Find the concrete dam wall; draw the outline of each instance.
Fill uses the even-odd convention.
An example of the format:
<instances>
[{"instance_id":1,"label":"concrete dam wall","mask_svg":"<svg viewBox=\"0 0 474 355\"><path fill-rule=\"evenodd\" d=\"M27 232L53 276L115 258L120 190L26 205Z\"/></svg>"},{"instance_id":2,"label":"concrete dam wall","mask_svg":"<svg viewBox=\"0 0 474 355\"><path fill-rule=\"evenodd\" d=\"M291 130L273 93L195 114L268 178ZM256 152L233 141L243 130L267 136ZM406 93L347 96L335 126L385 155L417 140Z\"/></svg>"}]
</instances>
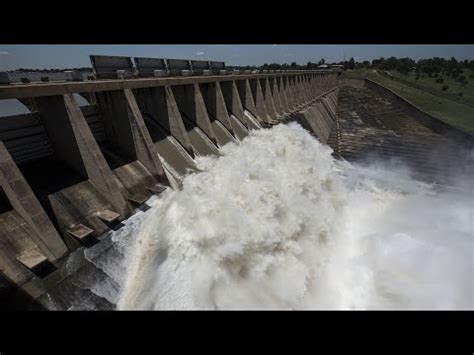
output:
<instances>
[{"instance_id":1,"label":"concrete dam wall","mask_svg":"<svg viewBox=\"0 0 474 355\"><path fill-rule=\"evenodd\" d=\"M329 142L338 156L350 161L379 162L395 162L402 163L417 178L431 183L446 184L451 184L454 179L472 179L474 172L473 149L474 138L468 133L462 131L421 110L389 89L369 80L361 81L340 83L337 111L337 130L334 130Z\"/></svg>"},{"instance_id":2,"label":"concrete dam wall","mask_svg":"<svg viewBox=\"0 0 474 355\"><path fill-rule=\"evenodd\" d=\"M243 139L249 131L294 119L326 143L336 122L337 74L331 72L304 71L291 73L246 74L192 77L173 77L16 85L0 88L0 99L19 99L32 113L0 118L0 263L2 303L10 307L23 300L38 300L43 307L48 303L43 298L56 294L62 309L68 309L67 296L58 296L61 292L71 295L77 272L89 272L84 257L84 250L97 250L105 247L108 232L121 228L121 222L139 209L147 209L145 202L153 194L158 195L167 188L179 189L182 178L187 174L199 171L194 161L195 156L219 155L219 148L229 142ZM81 95L90 105L80 107L74 95ZM76 267L71 268L70 259L76 260Z\"/></svg>"},{"instance_id":3,"label":"concrete dam wall","mask_svg":"<svg viewBox=\"0 0 474 355\"><path fill-rule=\"evenodd\" d=\"M0 118L0 302L8 309L74 309L73 300L79 298L95 305L99 309L113 309L114 305L90 290L91 280L106 276L98 265L104 253L113 253L110 232L121 228L122 222L136 212L149 208L145 202L153 195L159 196L165 189L179 189L184 176L200 171L195 162L197 156L220 155L220 148L228 142L243 140L252 129L259 129L290 121L296 121L318 139L332 148L336 157L352 161L387 160L396 158L411 168L415 175L429 182L447 183L451 174L460 172L472 177L474 170L472 159L459 164L459 157L472 150L473 137L423 112L389 90L369 80L340 80L334 72L302 71L301 72L146 78L81 82L16 85L0 88L0 99L19 99L32 113ZM85 106L79 106L76 95L80 95L89 103Z\"/></svg>"}]
</instances>

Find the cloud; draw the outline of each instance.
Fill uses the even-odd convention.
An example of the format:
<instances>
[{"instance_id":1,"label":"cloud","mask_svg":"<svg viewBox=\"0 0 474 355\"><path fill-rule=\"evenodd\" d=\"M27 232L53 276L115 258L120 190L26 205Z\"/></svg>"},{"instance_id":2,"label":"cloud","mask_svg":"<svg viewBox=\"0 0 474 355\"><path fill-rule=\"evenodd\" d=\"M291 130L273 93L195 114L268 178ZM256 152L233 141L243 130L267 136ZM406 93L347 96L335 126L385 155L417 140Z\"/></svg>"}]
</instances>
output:
<instances>
[{"instance_id":1,"label":"cloud","mask_svg":"<svg viewBox=\"0 0 474 355\"><path fill-rule=\"evenodd\" d=\"M199 52L195 53L195 55L200 56L204 55L204 52Z\"/></svg>"},{"instance_id":2,"label":"cloud","mask_svg":"<svg viewBox=\"0 0 474 355\"><path fill-rule=\"evenodd\" d=\"M6 51L0 51L0 55L9 55L10 53Z\"/></svg>"},{"instance_id":3,"label":"cloud","mask_svg":"<svg viewBox=\"0 0 474 355\"><path fill-rule=\"evenodd\" d=\"M273 44L272 47L277 47L278 45L277 44Z\"/></svg>"}]
</instances>

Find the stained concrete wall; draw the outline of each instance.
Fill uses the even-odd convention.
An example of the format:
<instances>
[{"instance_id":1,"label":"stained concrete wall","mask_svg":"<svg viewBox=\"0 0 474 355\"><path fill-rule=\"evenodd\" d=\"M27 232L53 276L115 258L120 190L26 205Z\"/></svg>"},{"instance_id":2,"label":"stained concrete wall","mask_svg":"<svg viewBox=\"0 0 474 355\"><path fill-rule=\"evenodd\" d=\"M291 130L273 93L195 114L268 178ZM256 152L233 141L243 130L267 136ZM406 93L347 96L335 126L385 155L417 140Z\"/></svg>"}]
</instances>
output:
<instances>
[{"instance_id":1,"label":"stained concrete wall","mask_svg":"<svg viewBox=\"0 0 474 355\"><path fill-rule=\"evenodd\" d=\"M326 144L331 134L336 128L337 123L336 122L337 118L336 115L337 97L338 93L336 88L317 97L314 102L301 110L295 115L295 120L301 124L305 128L313 134L322 142Z\"/></svg>"},{"instance_id":2,"label":"stained concrete wall","mask_svg":"<svg viewBox=\"0 0 474 355\"><path fill-rule=\"evenodd\" d=\"M3 202L7 202L0 215L0 266L1 272L7 278L16 284L21 285L34 277L34 273L48 262L54 264L67 255L68 251L65 244L51 222L28 184L2 142L0 142L0 186Z\"/></svg>"},{"instance_id":3,"label":"stained concrete wall","mask_svg":"<svg viewBox=\"0 0 474 355\"><path fill-rule=\"evenodd\" d=\"M10 175L2 180L1 186L8 196L7 206L0 215L0 223L15 223L22 227L25 243L16 250L4 249L0 261L9 266L9 279L16 279L15 284L36 284L32 289L25 287L36 299L48 289L57 289L57 284L42 284L41 277L17 264L17 254L37 248L40 252L37 261L43 253L52 263L78 248L88 247L99 241L101 236L127 217L153 193L159 193L165 187L179 188L181 179L188 173L197 170L193 159L196 155L219 154L219 147L229 142L242 139L261 124L275 124L291 119L298 119L322 140L326 140L334 121L335 91L328 92L337 85L334 74L287 73L278 75L230 76L213 80L199 78L191 79L178 78L171 81L153 80L147 82L147 87L131 88L142 79L123 81L122 87L116 87L113 81L86 86L88 91L79 93L93 99L94 106L79 108L70 90L85 86L69 86L63 94L58 88L38 89L43 95L36 95L34 89L26 88L33 96L20 95L37 113L37 123L52 151L48 159L53 159L53 164L68 166L79 177L75 183L58 185L58 189L46 192L38 190L30 174L25 178L11 176L15 164L8 150L14 150L6 134L2 135L2 124L0 120L0 137L5 138L5 145L0 146L6 168L0 171ZM4 229L10 232L0 234L0 242L11 239L12 231ZM41 205L33 200L35 193L41 201ZM25 199L31 204L26 208L21 203ZM20 178L20 185L12 182ZM35 189L28 190L30 182ZM48 215L41 209L47 207ZM20 169L28 170L20 163Z\"/></svg>"},{"instance_id":4,"label":"stained concrete wall","mask_svg":"<svg viewBox=\"0 0 474 355\"><path fill-rule=\"evenodd\" d=\"M474 142L474 138L471 134L464 132L457 128L452 126L429 114L423 111L414 105L391 90L369 79L365 79L365 86L375 92L380 96L385 98L396 104L418 120L422 124L432 130L448 138L456 141L472 149Z\"/></svg>"}]
</instances>

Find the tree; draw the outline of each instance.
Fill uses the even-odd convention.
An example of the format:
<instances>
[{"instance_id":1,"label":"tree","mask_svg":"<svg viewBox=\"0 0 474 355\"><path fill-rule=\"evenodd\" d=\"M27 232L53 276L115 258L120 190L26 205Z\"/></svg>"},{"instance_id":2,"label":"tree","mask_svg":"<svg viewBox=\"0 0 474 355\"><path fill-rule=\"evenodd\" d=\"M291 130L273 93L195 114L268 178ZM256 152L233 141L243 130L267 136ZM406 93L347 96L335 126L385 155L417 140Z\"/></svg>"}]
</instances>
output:
<instances>
[{"instance_id":1,"label":"tree","mask_svg":"<svg viewBox=\"0 0 474 355\"><path fill-rule=\"evenodd\" d=\"M451 71L451 76L455 79L457 79L462 72L463 71L458 68L456 68Z\"/></svg>"},{"instance_id":2,"label":"tree","mask_svg":"<svg viewBox=\"0 0 474 355\"><path fill-rule=\"evenodd\" d=\"M355 63L354 58L351 57L348 63L348 69L349 69L353 70L355 66Z\"/></svg>"},{"instance_id":3,"label":"tree","mask_svg":"<svg viewBox=\"0 0 474 355\"><path fill-rule=\"evenodd\" d=\"M317 64L315 63L311 63L313 62L309 61L306 66L307 71L308 70L312 70L317 68Z\"/></svg>"},{"instance_id":4,"label":"tree","mask_svg":"<svg viewBox=\"0 0 474 355\"><path fill-rule=\"evenodd\" d=\"M381 64L382 66L385 60L382 56L381 58L377 59L374 59L372 62L372 67L376 68L380 68Z\"/></svg>"},{"instance_id":5,"label":"tree","mask_svg":"<svg viewBox=\"0 0 474 355\"><path fill-rule=\"evenodd\" d=\"M467 81L467 79L465 75L460 75L458 78L458 82L462 83L461 84Z\"/></svg>"}]
</instances>

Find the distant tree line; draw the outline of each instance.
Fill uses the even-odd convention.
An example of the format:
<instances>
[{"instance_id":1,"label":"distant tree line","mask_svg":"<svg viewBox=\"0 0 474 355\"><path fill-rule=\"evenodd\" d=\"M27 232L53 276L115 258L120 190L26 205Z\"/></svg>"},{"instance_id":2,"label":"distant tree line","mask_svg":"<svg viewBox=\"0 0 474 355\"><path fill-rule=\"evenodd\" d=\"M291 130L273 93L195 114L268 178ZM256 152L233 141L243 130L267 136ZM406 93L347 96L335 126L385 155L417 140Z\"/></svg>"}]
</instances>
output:
<instances>
[{"instance_id":1,"label":"distant tree line","mask_svg":"<svg viewBox=\"0 0 474 355\"><path fill-rule=\"evenodd\" d=\"M408 57L400 58L393 57L385 58L384 57L370 61L366 60L361 62L356 62L353 57L346 61L342 61L329 64L329 66L334 65L341 65L346 69L369 68L384 70L396 70L402 73L407 73L412 70L429 75L437 74L452 74L455 76L461 73L463 69L469 69L474 71L474 60L468 60L458 61L454 56L449 59L436 57L429 59L421 59L417 61ZM315 69L319 66L326 63L325 59L321 59L318 63L309 61L306 65L293 62L289 64L287 63L266 63L260 66L235 66L232 68L247 69L261 69L265 70L292 69L297 69L308 70Z\"/></svg>"},{"instance_id":2,"label":"distant tree line","mask_svg":"<svg viewBox=\"0 0 474 355\"><path fill-rule=\"evenodd\" d=\"M416 73L416 80L418 80L420 76L427 76L435 78L437 83L441 83L444 81L440 76L452 78L464 85L468 83L468 78L464 74L464 70L471 70L472 72L469 77L470 79L474 79L474 60L468 60L458 61L454 56L449 59L436 57L428 59L421 59L416 62L412 59L408 58L399 58L391 57L386 59L382 58L372 61L371 67L382 70L396 70L404 74L408 74L408 72L413 71Z\"/></svg>"},{"instance_id":3,"label":"distant tree line","mask_svg":"<svg viewBox=\"0 0 474 355\"><path fill-rule=\"evenodd\" d=\"M313 70L320 69L319 66L327 64L330 67L334 65L342 65L344 69L355 69L357 64L353 58L348 61L342 61L335 63L328 64L324 58L315 63L310 61L305 64L298 64L295 62L289 63L291 64L285 63L282 64L278 63L266 63L260 66L232 66L233 69L248 70L253 70L257 69L262 70ZM370 62L368 62L368 63L370 67Z\"/></svg>"},{"instance_id":4,"label":"distant tree line","mask_svg":"<svg viewBox=\"0 0 474 355\"><path fill-rule=\"evenodd\" d=\"M342 66L343 70L365 68L377 69L386 71L393 70L399 71L400 73L407 74L411 71L416 72L416 79L418 80L420 76L426 76L437 78L443 76L452 78L464 85L468 83L468 79L464 73L463 71L467 69L473 72L469 75L469 79L474 79L474 60L467 60L458 61L454 56L449 59L436 57L428 59L421 59L417 61L409 57L399 58L394 57L373 59L370 63L368 60L357 62L352 57L347 61L342 61L328 64L329 67L336 65ZM260 66L234 66L235 69L250 70L258 69L263 70L313 70L326 63L325 59L321 59L318 63L309 61L306 65L298 64L296 62L279 64L280 63L266 63ZM441 78L436 81L442 84L443 79Z\"/></svg>"},{"instance_id":5,"label":"distant tree line","mask_svg":"<svg viewBox=\"0 0 474 355\"><path fill-rule=\"evenodd\" d=\"M462 73L462 69L467 69L474 70L474 60L457 61L455 57L448 59L436 57L429 59L419 59L417 62L410 58L399 58L391 57L386 59L384 58L377 59L372 61L372 67L384 70L397 70L405 73L413 69L420 73L425 73L431 76L436 73L450 75L451 73L458 74Z\"/></svg>"}]
</instances>

